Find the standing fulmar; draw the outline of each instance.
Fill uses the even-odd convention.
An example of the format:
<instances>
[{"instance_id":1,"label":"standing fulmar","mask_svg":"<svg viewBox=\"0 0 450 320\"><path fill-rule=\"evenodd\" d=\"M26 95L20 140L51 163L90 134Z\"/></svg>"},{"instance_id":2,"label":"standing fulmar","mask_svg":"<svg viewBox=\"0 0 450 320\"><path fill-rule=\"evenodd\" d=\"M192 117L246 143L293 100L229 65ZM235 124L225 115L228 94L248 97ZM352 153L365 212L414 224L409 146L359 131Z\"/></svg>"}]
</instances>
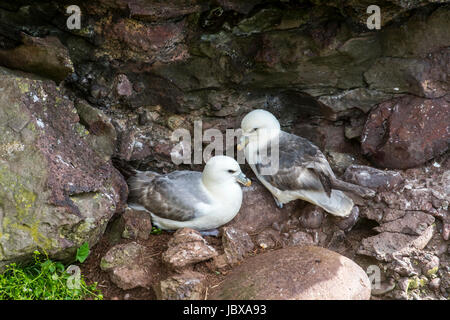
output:
<instances>
[{"instance_id":1,"label":"standing fulmar","mask_svg":"<svg viewBox=\"0 0 450 320\"><path fill-rule=\"evenodd\" d=\"M163 175L149 171L137 171L135 175L128 179L129 189L129 207L143 208L150 212L153 224L164 230L174 230L186 227L201 231L205 234L216 234L215 229L231 221L237 214L241 206L243 194L238 182L248 187L251 183L242 172L238 163L233 158L225 156L214 156L206 163L203 172L191 171L176 171Z\"/></svg>"},{"instance_id":2,"label":"standing fulmar","mask_svg":"<svg viewBox=\"0 0 450 320\"><path fill-rule=\"evenodd\" d=\"M354 205L352 199L341 191L349 191L363 197L371 197L375 195L373 190L342 181L336 178L327 160L319 148L306 139L298 136L281 131L279 121L267 110L258 109L247 114L241 122L242 136L237 150L245 149L245 157L257 177L261 182L272 194L277 204L280 208L285 204L293 200L300 199L307 201L321 207L326 211L334 215L344 217L349 215Z\"/></svg>"}]
</instances>

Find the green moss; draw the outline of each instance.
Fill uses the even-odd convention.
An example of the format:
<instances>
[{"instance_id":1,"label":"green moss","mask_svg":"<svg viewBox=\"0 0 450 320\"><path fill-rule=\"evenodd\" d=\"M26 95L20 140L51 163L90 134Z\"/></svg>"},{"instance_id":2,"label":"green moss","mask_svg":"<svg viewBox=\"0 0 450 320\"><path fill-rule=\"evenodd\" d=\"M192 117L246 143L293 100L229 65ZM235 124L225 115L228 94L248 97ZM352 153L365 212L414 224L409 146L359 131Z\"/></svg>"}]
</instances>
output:
<instances>
[{"instance_id":1,"label":"green moss","mask_svg":"<svg viewBox=\"0 0 450 320\"><path fill-rule=\"evenodd\" d=\"M19 78L17 78L16 81L17 84L21 93L23 94L29 92L30 88L29 89L29 84L26 82L22 82L24 81Z\"/></svg>"},{"instance_id":2,"label":"green moss","mask_svg":"<svg viewBox=\"0 0 450 320\"><path fill-rule=\"evenodd\" d=\"M434 276L437 272L438 270L438 266L435 267L427 271L427 275L430 277Z\"/></svg>"},{"instance_id":3,"label":"green moss","mask_svg":"<svg viewBox=\"0 0 450 320\"><path fill-rule=\"evenodd\" d=\"M75 124L75 130L78 134L79 136L83 138L84 137L89 135L89 131L87 131L85 127L79 123Z\"/></svg>"},{"instance_id":4,"label":"green moss","mask_svg":"<svg viewBox=\"0 0 450 320\"><path fill-rule=\"evenodd\" d=\"M23 178L14 174L6 168L0 168L0 188L8 191L6 192L13 194L13 200L16 211L14 217L16 218L12 222L10 217L4 217L2 223L3 230L12 229L19 229L28 232L35 243L44 248L48 248L52 245L50 240L39 232L40 221L36 217L34 210L33 211L37 196L35 193L25 188ZM7 236L6 232L3 236Z\"/></svg>"}]
</instances>

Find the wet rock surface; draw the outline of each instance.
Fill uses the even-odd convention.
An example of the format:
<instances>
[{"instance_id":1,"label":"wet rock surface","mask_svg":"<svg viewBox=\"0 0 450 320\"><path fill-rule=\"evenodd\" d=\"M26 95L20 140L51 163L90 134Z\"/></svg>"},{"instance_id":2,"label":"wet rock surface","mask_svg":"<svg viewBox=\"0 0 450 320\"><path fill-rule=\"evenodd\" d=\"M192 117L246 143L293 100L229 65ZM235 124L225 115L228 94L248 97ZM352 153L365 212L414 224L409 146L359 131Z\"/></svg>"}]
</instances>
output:
<instances>
[{"instance_id":1,"label":"wet rock surface","mask_svg":"<svg viewBox=\"0 0 450 320\"><path fill-rule=\"evenodd\" d=\"M263 299L370 299L370 283L364 271L351 260L329 250L317 247L305 246L307 247L291 247L260 255L249 259L235 269L226 277L224 282L211 294L210 299L240 299L244 300Z\"/></svg>"}]
</instances>

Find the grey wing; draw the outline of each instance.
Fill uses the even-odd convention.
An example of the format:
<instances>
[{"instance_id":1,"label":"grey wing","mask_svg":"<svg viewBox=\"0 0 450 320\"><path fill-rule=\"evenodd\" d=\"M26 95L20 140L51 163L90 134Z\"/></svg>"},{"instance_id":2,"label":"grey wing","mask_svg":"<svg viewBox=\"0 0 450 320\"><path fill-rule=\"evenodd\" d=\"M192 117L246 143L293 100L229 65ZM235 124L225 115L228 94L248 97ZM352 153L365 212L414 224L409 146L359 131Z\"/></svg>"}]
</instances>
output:
<instances>
[{"instance_id":1,"label":"grey wing","mask_svg":"<svg viewBox=\"0 0 450 320\"><path fill-rule=\"evenodd\" d=\"M319 148L306 139L298 136L282 132L280 138L278 146L279 154L279 163L277 172L270 175L262 175L263 178L272 185L282 191L289 190L324 190L329 196L331 192L331 184L330 179L335 177L325 157ZM270 147L266 155L260 155L256 168L261 175L262 169L272 164L271 156L273 152Z\"/></svg>"},{"instance_id":2,"label":"grey wing","mask_svg":"<svg viewBox=\"0 0 450 320\"><path fill-rule=\"evenodd\" d=\"M199 215L194 205L200 202L206 203L210 203L210 200L201 187L201 173L192 171L176 171L166 175L158 176L147 180L141 176L136 176L133 180L129 181L130 189L129 201L136 203L143 206L148 210L159 217L177 221L188 221Z\"/></svg>"}]
</instances>

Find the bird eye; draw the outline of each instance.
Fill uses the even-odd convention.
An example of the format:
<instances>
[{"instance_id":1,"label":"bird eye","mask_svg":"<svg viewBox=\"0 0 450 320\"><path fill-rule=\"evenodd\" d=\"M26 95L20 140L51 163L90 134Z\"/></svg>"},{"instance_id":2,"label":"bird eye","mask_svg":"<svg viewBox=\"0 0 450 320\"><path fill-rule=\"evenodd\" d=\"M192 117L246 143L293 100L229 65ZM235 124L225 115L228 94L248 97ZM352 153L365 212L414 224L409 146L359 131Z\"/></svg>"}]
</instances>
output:
<instances>
[{"instance_id":1,"label":"bird eye","mask_svg":"<svg viewBox=\"0 0 450 320\"><path fill-rule=\"evenodd\" d=\"M258 129L256 128L254 128L250 131L253 132L254 132Z\"/></svg>"},{"instance_id":2,"label":"bird eye","mask_svg":"<svg viewBox=\"0 0 450 320\"><path fill-rule=\"evenodd\" d=\"M228 173L233 174L237 171L235 171L230 169L229 171L228 169Z\"/></svg>"}]
</instances>

